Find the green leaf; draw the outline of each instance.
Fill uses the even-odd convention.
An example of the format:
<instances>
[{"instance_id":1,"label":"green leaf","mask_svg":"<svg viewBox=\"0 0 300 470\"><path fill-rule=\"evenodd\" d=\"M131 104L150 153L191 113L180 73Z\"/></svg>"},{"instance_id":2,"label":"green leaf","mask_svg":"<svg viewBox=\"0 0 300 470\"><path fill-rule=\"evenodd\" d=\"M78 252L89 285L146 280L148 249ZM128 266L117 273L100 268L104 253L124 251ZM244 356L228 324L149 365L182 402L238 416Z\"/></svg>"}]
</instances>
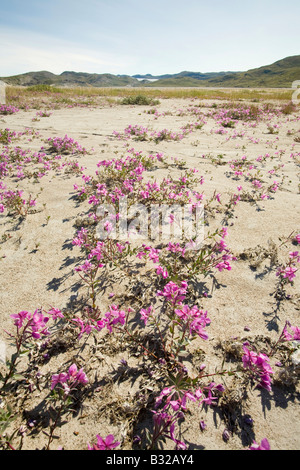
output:
<instances>
[{"instance_id":1,"label":"green leaf","mask_svg":"<svg viewBox=\"0 0 300 470\"><path fill-rule=\"evenodd\" d=\"M22 351L18 354L21 356L25 356L29 354L30 350L31 349L27 349Z\"/></svg>"},{"instance_id":2,"label":"green leaf","mask_svg":"<svg viewBox=\"0 0 300 470\"><path fill-rule=\"evenodd\" d=\"M22 375L17 373L13 375L12 378L12 379L17 380L24 380L27 378Z\"/></svg>"}]
</instances>

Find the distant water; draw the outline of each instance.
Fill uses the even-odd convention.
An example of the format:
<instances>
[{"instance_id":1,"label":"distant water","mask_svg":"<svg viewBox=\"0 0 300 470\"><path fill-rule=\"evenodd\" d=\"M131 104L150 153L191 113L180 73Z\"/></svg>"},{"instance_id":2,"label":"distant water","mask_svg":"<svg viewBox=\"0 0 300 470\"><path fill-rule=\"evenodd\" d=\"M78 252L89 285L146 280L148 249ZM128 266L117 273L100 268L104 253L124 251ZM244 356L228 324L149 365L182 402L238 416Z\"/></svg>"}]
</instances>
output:
<instances>
[{"instance_id":1,"label":"distant water","mask_svg":"<svg viewBox=\"0 0 300 470\"><path fill-rule=\"evenodd\" d=\"M155 79L141 78L137 78L138 81L147 80L145 81L154 82L158 80L159 79Z\"/></svg>"}]
</instances>

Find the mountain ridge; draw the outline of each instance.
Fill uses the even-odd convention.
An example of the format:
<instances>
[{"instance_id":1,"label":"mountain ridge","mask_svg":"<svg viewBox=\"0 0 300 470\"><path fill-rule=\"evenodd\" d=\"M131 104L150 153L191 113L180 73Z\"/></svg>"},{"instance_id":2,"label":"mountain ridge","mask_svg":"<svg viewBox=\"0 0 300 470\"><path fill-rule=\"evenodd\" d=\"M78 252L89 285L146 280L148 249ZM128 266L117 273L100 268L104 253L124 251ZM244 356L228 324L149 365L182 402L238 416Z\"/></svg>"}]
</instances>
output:
<instances>
[{"instance_id":1,"label":"mountain ridge","mask_svg":"<svg viewBox=\"0 0 300 470\"><path fill-rule=\"evenodd\" d=\"M101 87L124 86L137 87L141 86L150 87L195 87L199 86L216 87L239 87L244 88L251 87L290 88L294 80L300 80L300 55L283 58L271 64L244 71L237 72L227 71L201 73L203 72L184 71L174 74L151 75L153 74L117 75L106 73L99 74L83 72L65 71L58 75L48 71L29 72L22 74L6 77L0 77L1 80L10 85L30 86L39 85L48 85L64 87L82 86L93 87Z\"/></svg>"}]
</instances>

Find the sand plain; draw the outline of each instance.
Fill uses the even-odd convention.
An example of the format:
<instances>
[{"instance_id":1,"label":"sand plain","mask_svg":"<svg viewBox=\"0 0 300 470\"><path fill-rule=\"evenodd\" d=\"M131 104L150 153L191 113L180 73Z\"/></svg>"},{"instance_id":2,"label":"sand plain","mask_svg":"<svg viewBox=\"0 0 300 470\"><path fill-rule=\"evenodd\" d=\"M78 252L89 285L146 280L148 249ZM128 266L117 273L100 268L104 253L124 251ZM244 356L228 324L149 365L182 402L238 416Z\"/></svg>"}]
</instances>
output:
<instances>
[{"instance_id":1,"label":"sand plain","mask_svg":"<svg viewBox=\"0 0 300 470\"><path fill-rule=\"evenodd\" d=\"M146 180L161 182L164 177L180 178L187 169L195 168L204 181L194 189L203 193L205 203L219 193L220 203L215 198L209 207L206 231L225 225L229 232L226 241L236 259L230 271L216 272L204 280L208 296L196 299L209 314L208 341L196 340L185 363L191 375L203 361L209 374L220 367L225 357L226 366L234 369L236 358L229 350L249 339L266 353L277 340L287 320L294 326L299 324L299 310L300 274L296 275L293 286L287 286L287 297L279 300L274 297L277 281L276 268L287 262L289 252L298 249L294 242L282 243L291 234L300 234L299 174L300 156L299 109L290 114L267 112L258 120L238 119L232 127L223 127L214 112L227 108L222 100L162 99L157 106L128 106L104 101L98 106L54 109L50 116L32 122L36 110L21 111L12 115L0 116L0 128L20 132L30 128L37 133L33 136L26 133L10 144L31 152L48 151L47 138L67 135L85 147L87 154L61 155L60 167L51 164L43 169L45 176L17 178L15 168L1 179L11 189L22 189L27 196L37 197L35 209L22 219L5 211L0 216L0 280L1 292L0 319L1 329L12 331L11 315L24 310L57 308L78 314L81 300L88 302L86 289L74 268L85 259L79 248L71 244L82 221L87 220L91 205L88 200L80 201L74 185L84 186L83 176L95 175L99 161L132 155L133 150L147 156L161 153L167 162L142 175ZM86 366L93 387L87 392L81 405L56 431L57 438L51 443L51 448L86 449L88 442L95 442L96 434L103 436L113 433L123 449L131 449L134 436L143 436L143 430L151 425L151 405L163 381L149 359L111 338L101 332L98 339L71 345L69 350L60 336L61 349L51 350L47 360L36 362L36 355L32 359L41 379L35 383L31 369L23 383L14 388L11 398L4 396L2 406L9 400L17 416L10 429L23 426L23 449L42 449L47 440L46 431L49 419L45 398L49 392L49 382L51 375L75 362L81 367ZM286 352L279 351L271 361L277 380L270 391L254 388L245 390L239 381L227 376L213 378L216 383L224 383L230 392L220 407L202 407L190 401L180 428L180 437L190 450L238 450L249 447L251 442L267 438L273 450L297 450L300 444L299 427L299 393L298 376L284 382L279 361ZM139 282L149 276L143 264L128 280L119 274L106 275L96 299L104 313L111 303L130 306L130 293ZM156 143L151 136L153 132L168 129L176 133L182 133L182 127L200 120L204 124L178 140L165 139ZM247 200L246 194L254 194L253 174L267 187L278 182L278 188L265 199ZM130 125L148 128L145 140L126 135L124 131ZM226 206L232 195L243 193L245 197L240 200L226 212ZM236 175L231 162L247 160L240 175ZM3 331L7 356L13 351ZM174 449L174 441L166 440L164 449ZM28 163L25 169L33 171L42 166ZM283 104L275 101L272 105L278 111ZM246 107L254 104L242 101L236 105ZM81 171L75 172L73 162L78 162ZM203 432L199 426L202 420L207 424ZM224 429L229 430L229 439L224 439ZM262 107L265 103L261 100L255 106ZM177 159L183 162L181 166L175 163Z\"/></svg>"}]
</instances>

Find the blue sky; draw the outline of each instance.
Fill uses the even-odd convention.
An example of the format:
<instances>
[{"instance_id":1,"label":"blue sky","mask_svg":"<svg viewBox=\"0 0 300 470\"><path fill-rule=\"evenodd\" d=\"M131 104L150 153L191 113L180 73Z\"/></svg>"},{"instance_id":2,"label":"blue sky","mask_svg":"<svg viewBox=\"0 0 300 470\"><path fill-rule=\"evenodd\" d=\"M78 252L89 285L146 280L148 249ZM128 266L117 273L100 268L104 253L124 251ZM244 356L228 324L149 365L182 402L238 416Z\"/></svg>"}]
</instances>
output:
<instances>
[{"instance_id":1,"label":"blue sky","mask_svg":"<svg viewBox=\"0 0 300 470\"><path fill-rule=\"evenodd\" d=\"M58 74L66 70L79 72L125 74L149 73L153 74L176 73L186 70L198 72L242 71L272 63L285 57L300 54L300 0L281 1L275 0L235 0L96 0L0 0L0 77L33 71L46 70Z\"/></svg>"}]
</instances>

